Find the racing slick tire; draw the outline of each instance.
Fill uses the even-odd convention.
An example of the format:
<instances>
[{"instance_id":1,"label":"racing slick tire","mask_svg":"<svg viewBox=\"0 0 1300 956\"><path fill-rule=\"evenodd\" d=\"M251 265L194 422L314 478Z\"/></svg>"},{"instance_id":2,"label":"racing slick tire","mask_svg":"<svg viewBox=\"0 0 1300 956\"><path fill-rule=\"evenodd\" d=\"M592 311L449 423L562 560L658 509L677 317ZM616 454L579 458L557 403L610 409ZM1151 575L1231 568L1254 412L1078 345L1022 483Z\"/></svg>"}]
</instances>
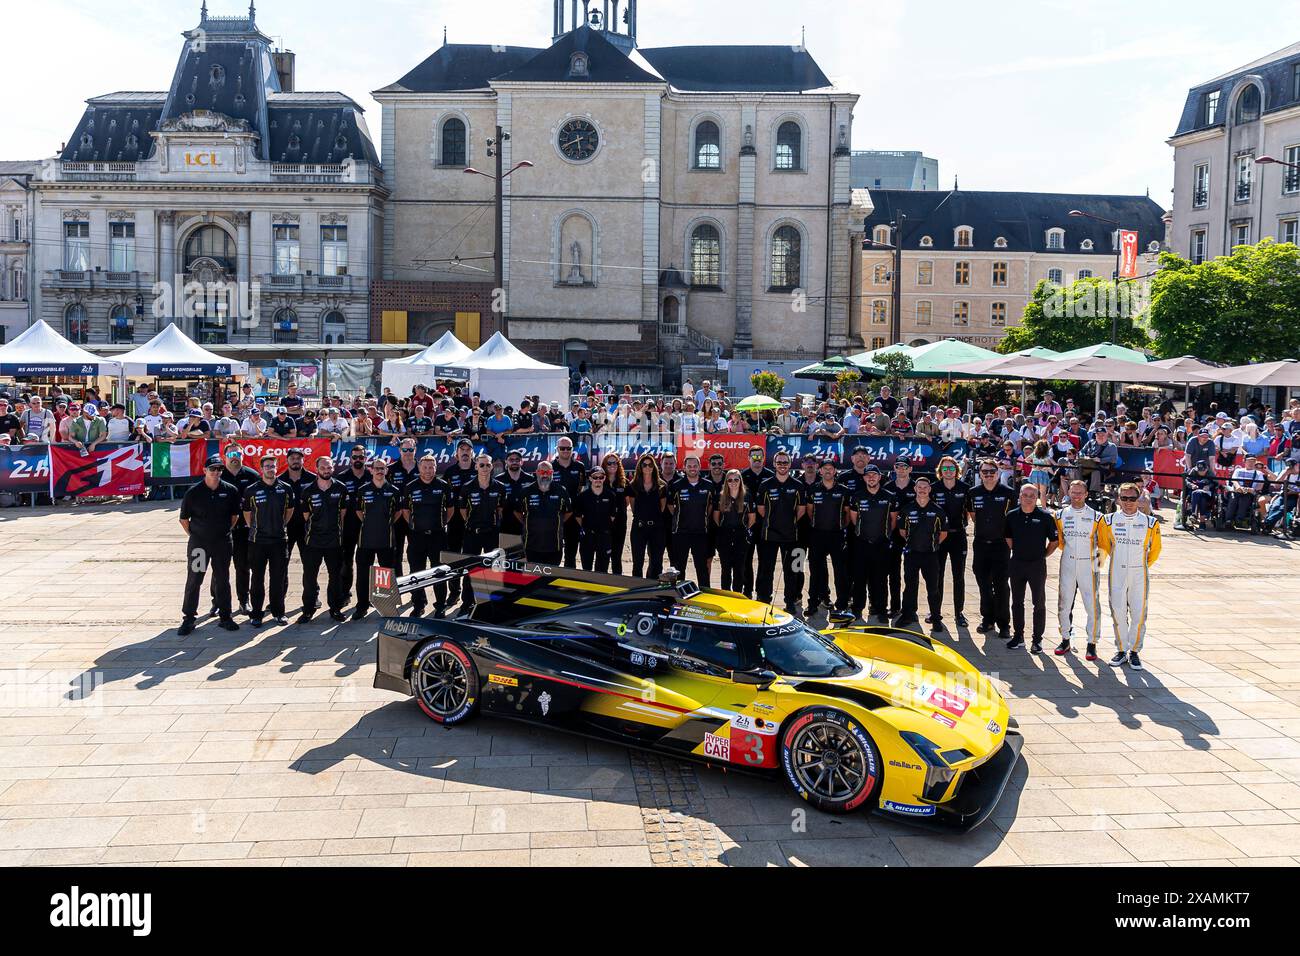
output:
<instances>
[{"instance_id":1,"label":"racing slick tire","mask_svg":"<svg viewBox=\"0 0 1300 956\"><path fill-rule=\"evenodd\" d=\"M430 718L445 725L454 725L469 718L477 707L481 688L478 671L470 655L454 641L436 637L420 646L412 659L410 678L412 693L421 710Z\"/></svg>"},{"instance_id":2,"label":"racing slick tire","mask_svg":"<svg viewBox=\"0 0 1300 956\"><path fill-rule=\"evenodd\" d=\"M780 749L781 763L790 784L798 795L819 810L832 813L848 813L870 804L879 790L883 775L879 751L870 736L857 720L840 710L828 707L813 707L798 712L789 719L782 731Z\"/></svg>"}]
</instances>

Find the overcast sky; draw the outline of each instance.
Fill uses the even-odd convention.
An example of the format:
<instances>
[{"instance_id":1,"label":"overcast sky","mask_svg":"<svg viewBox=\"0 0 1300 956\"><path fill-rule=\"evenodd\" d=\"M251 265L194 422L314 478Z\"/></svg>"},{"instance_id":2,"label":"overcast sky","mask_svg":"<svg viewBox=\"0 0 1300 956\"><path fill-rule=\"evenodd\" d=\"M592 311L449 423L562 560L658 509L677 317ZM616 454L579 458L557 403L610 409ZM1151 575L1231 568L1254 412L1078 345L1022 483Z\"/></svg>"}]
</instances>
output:
<instances>
[{"instance_id":1,"label":"overcast sky","mask_svg":"<svg viewBox=\"0 0 1300 956\"><path fill-rule=\"evenodd\" d=\"M1169 206L1173 153L1164 142L1175 126L1188 88L1294 41L1277 5L1258 15L1231 18L1223 4L1199 0L1137 2L1112 0L939 0L905 3L900 0L639 0L640 44L797 43L804 27L808 50L837 85L859 94L853 137L854 149L918 149L939 160L941 183L976 189L1143 193ZM169 83L181 49L180 31L197 26L199 1L137 0L129 4L105 4L100 0L45 0L7 5L5 24L19 42L6 44L6 87L0 97L0 159L32 159L52 155L73 132L88 97L118 90L163 90ZM364 0L261 0L256 16L261 30L296 52L299 89L343 91L361 102L376 141L381 112L368 93L400 77L440 45L445 24L451 41L543 46L550 41L551 0ZM238 0L210 0L212 15L242 13Z\"/></svg>"}]
</instances>

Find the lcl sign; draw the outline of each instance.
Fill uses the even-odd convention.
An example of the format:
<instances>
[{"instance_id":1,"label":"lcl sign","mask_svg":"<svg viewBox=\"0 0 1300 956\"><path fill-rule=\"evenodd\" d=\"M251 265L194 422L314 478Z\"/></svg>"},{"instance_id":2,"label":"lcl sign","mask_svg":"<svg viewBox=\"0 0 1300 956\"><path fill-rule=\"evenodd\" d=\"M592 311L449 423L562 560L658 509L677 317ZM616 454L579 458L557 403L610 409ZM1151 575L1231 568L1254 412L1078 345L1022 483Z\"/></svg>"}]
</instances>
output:
<instances>
[{"instance_id":1,"label":"lcl sign","mask_svg":"<svg viewBox=\"0 0 1300 956\"><path fill-rule=\"evenodd\" d=\"M221 164L218 154L214 152L185 152L183 155L185 166L190 168L197 167L206 169L219 168Z\"/></svg>"}]
</instances>

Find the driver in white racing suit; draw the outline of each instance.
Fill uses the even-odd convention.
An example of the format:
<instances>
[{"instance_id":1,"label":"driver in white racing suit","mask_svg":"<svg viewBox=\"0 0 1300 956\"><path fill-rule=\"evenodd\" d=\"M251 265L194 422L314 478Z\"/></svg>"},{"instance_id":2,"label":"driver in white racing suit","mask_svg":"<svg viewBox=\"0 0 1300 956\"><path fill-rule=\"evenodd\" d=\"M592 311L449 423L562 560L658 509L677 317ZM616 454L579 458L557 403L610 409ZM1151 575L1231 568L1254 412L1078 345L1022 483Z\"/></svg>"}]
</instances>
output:
<instances>
[{"instance_id":1,"label":"driver in white racing suit","mask_svg":"<svg viewBox=\"0 0 1300 956\"><path fill-rule=\"evenodd\" d=\"M1069 503L1055 513L1059 536L1063 542L1059 572L1058 607L1061 641L1055 650L1056 655L1068 654L1071 649L1072 615L1077 594L1082 596L1086 614L1087 661L1096 660L1096 648L1100 623L1098 584L1100 564L1100 550L1098 542L1098 529L1102 516L1086 503L1088 492L1087 482L1075 480L1069 484Z\"/></svg>"},{"instance_id":2,"label":"driver in white racing suit","mask_svg":"<svg viewBox=\"0 0 1300 956\"><path fill-rule=\"evenodd\" d=\"M1098 543L1110 559L1108 571L1110 599L1117 651L1109 663L1114 668L1127 662L1134 669L1142 669L1139 655L1145 632L1149 586L1148 568L1158 559L1161 548L1160 526L1156 517L1147 515L1137 510L1141 491L1135 483L1124 483L1118 491L1119 510L1104 516L1098 528Z\"/></svg>"}]
</instances>

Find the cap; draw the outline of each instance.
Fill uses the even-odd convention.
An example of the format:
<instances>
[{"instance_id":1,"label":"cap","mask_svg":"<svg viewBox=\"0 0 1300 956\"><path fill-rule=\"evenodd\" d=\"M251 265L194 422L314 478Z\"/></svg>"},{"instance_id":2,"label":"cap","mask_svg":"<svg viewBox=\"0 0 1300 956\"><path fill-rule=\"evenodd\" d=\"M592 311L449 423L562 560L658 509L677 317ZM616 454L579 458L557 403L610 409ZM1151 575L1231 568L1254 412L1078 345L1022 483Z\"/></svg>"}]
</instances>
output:
<instances>
[{"instance_id":1,"label":"cap","mask_svg":"<svg viewBox=\"0 0 1300 956\"><path fill-rule=\"evenodd\" d=\"M276 462L276 456L268 454L264 454L259 460L261 464L265 464L267 461Z\"/></svg>"},{"instance_id":2,"label":"cap","mask_svg":"<svg viewBox=\"0 0 1300 956\"><path fill-rule=\"evenodd\" d=\"M466 447L473 448L473 443L469 439L463 438L457 442L456 447L458 451L460 447Z\"/></svg>"},{"instance_id":3,"label":"cap","mask_svg":"<svg viewBox=\"0 0 1300 956\"><path fill-rule=\"evenodd\" d=\"M264 405L266 402L265 398L259 397L254 399L254 404L260 405Z\"/></svg>"},{"instance_id":4,"label":"cap","mask_svg":"<svg viewBox=\"0 0 1300 956\"><path fill-rule=\"evenodd\" d=\"M1210 433L1208 429L1202 428L1197 432L1198 436L1202 435L1209 437Z\"/></svg>"},{"instance_id":5,"label":"cap","mask_svg":"<svg viewBox=\"0 0 1300 956\"><path fill-rule=\"evenodd\" d=\"M296 456L304 456L305 454L304 450L300 448L290 448L286 453L286 457Z\"/></svg>"},{"instance_id":6,"label":"cap","mask_svg":"<svg viewBox=\"0 0 1300 956\"><path fill-rule=\"evenodd\" d=\"M864 474L869 473L881 474L881 470L876 464L872 463L867 465L864 470Z\"/></svg>"},{"instance_id":7,"label":"cap","mask_svg":"<svg viewBox=\"0 0 1300 956\"><path fill-rule=\"evenodd\" d=\"M187 412L189 416L197 416L201 417L201 411L197 409L191 409Z\"/></svg>"},{"instance_id":8,"label":"cap","mask_svg":"<svg viewBox=\"0 0 1300 956\"><path fill-rule=\"evenodd\" d=\"M213 455L206 459L205 464L205 468L220 467L222 466L222 461L219 455Z\"/></svg>"},{"instance_id":9,"label":"cap","mask_svg":"<svg viewBox=\"0 0 1300 956\"><path fill-rule=\"evenodd\" d=\"M517 449L512 449L507 452L505 457L509 459L513 457L518 458L522 458L522 452Z\"/></svg>"},{"instance_id":10,"label":"cap","mask_svg":"<svg viewBox=\"0 0 1300 956\"><path fill-rule=\"evenodd\" d=\"M851 455L864 454L869 454L869 451L866 446L860 445L856 445L852 450Z\"/></svg>"}]
</instances>

